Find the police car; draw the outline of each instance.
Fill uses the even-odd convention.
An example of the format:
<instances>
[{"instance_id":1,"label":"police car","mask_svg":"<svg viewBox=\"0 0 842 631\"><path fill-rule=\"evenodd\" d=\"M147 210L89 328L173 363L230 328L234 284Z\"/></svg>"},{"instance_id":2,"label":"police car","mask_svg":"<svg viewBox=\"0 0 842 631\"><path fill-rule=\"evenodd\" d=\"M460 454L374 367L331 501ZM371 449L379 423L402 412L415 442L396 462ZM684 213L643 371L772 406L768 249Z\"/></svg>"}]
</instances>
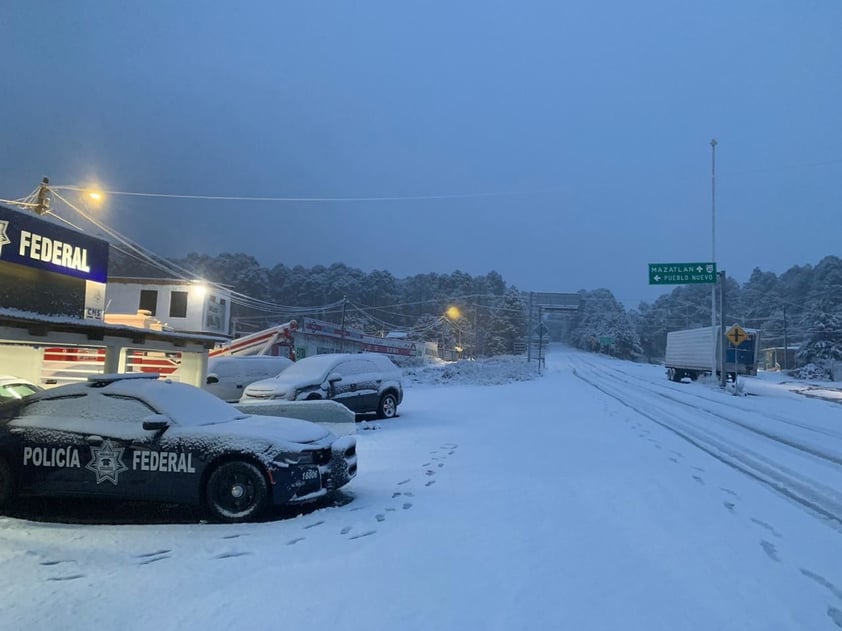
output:
<instances>
[{"instance_id":1,"label":"police car","mask_svg":"<svg viewBox=\"0 0 842 631\"><path fill-rule=\"evenodd\" d=\"M205 505L213 517L221 521L236 522L257 518L268 506L311 501L345 485L357 474L356 440L353 436L338 437L318 425L302 420L241 414L236 408L193 386L158 379L158 374L96 375L83 382L34 393L21 400L0 404L0 511L18 496L81 496Z\"/></svg>"}]
</instances>

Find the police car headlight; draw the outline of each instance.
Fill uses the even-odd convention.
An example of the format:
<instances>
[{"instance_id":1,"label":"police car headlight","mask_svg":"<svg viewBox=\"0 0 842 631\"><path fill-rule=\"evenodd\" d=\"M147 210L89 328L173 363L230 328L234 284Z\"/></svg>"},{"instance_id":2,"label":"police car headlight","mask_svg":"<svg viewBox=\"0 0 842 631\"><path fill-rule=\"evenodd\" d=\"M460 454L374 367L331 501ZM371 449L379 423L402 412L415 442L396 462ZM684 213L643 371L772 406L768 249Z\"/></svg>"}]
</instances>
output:
<instances>
[{"instance_id":1,"label":"police car headlight","mask_svg":"<svg viewBox=\"0 0 842 631\"><path fill-rule=\"evenodd\" d=\"M275 456L273 460L275 463L285 467L295 465L308 464L312 464L315 462L313 454L309 452L293 453L288 453L282 452Z\"/></svg>"}]
</instances>

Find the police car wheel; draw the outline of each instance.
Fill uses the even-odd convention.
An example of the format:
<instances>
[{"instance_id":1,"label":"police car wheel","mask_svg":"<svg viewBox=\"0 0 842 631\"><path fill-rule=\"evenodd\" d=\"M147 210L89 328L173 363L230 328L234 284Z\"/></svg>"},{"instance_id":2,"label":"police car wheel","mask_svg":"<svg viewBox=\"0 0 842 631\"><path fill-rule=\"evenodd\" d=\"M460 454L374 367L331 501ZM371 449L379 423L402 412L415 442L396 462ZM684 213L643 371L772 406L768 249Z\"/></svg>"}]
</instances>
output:
<instances>
[{"instance_id":1,"label":"police car wheel","mask_svg":"<svg viewBox=\"0 0 842 631\"><path fill-rule=\"evenodd\" d=\"M228 522L238 522L256 518L265 508L268 496L268 485L265 477L259 468L250 462L242 461L230 461L220 465L211 474L206 485L206 501L211 514L217 519Z\"/></svg>"},{"instance_id":2,"label":"police car wheel","mask_svg":"<svg viewBox=\"0 0 842 631\"><path fill-rule=\"evenodd\" d=\"M5 458L0 457L0 508L7 506L10 502L13 496L14 484L13 474L10 466Z\"/></svg>"},{"instance_id":3,"label":"police car wheel","mask_svg":"<svg viewBox=\"0 0 842 631\"><path fill-rule=\"evenodd\" d=\"M381 398L378 408L378 418L393 418L397 412L397 399L395 395L391 393L386 393Z\"/></svg>"}]
</instances>

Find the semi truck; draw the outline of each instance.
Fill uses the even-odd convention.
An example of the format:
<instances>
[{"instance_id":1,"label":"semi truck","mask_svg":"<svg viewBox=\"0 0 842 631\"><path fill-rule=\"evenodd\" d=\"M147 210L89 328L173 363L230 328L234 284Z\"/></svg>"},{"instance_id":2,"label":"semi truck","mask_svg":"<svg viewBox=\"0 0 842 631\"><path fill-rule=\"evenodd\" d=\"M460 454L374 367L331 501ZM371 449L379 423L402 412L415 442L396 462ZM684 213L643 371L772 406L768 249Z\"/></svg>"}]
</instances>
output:
<instances>
[{"instance_id":1,"label":"semi truck","mask_svg":"<svg viewBox=\"0 0 842 631\"><path fill-rule=\"evenodd\" d=\"M721 376L722 364L720 346L722 342L721 327L713 327L680 330L667 333L665 360L666 374L670 380L678 382L685 378L696 379L702 375L711 373L714 354L716 354L716 374ZM756 375L759 355L759 331L755 329L740 329L747 335L736 338L740 343L736 346L729 340L725 339L725 372L733 378L737 375ZM726 333L733 328L729 327Z\"/></svg>"}]
</instances>

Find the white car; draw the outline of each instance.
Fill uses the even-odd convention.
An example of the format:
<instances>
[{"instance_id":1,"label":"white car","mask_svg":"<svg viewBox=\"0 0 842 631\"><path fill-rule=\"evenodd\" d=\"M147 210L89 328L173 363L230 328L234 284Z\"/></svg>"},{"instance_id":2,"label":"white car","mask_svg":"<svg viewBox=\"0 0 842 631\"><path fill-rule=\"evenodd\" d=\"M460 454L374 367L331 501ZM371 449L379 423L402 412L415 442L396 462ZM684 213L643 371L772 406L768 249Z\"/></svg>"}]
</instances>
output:
<instances>
[{"instance_id":1,"label":"white car","mask_svg":"<svg viewBox=\"0 0 842 631\"><path fill-rule=\"evenodd\" d=\"M0 376L0 403L12 400L18 400L29 395L45 389L26 380L11 376L10 375Z\"/></svg>"},{"instance_id":2,"label":"white car","mask_svg":"<svg viewBox=\"0 0 842 631\"><path fill-rule=\"evenodd\" d=\"M235 402L239 401L246 387L254 382L276 376L294 363L290 359L282 356L270 356L256 355L254 356L227 356L210 358L208 362L208 371L206 381L203 389L228 402Z\"/></svg>"},{"instance_id":3,"label":"white car","mask_svg":"<svg viewBox=\"0 0 842 631\"><path fill-rule=\"evenodd\" d=\"M403 392L400 371L386 355L376 353L332 354L316 355L299 360L276 377L256 382L246 387L240 403L281 399L292 401L329 399L343 404L357 414L376 413L379 418L391 418L396 416L398 405L402 402Z\"/></svg>"}]
</instances>

